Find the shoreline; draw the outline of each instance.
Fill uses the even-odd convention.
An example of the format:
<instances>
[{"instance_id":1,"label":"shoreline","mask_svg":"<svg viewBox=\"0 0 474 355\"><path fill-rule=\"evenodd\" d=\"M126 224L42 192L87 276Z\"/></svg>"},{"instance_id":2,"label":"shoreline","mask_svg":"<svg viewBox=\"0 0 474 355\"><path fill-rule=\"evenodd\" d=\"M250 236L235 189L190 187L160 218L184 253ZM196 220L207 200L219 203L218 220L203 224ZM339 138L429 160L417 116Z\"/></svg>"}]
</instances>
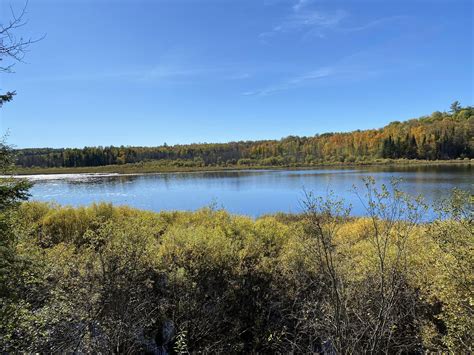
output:
<instances>
[{"instance_id":1,"label":"shoreline","mask_svg":"<svg viewBox=\"0 0 474 355\"><path fill-rule=\"evenodd\" d=\"M243 165L221 166L187 167L162 166L154 164L152 162L118 165L112 165L89 167L73 167L51 168L14 168L13 174L18 176L27 175L80 174L114 174L123 175L146 174L169 173L177 173L235 171L282 170L313 170L326 168L386 167L437 166L462 165L467 166L474 165L474 159L468 160L438 160L434 161L422 160L410 160L401 159L397 160L384 160L353 163L330 162L311 165L263 166L258 165L252 166Z\"/></svg>"}]
</instances>

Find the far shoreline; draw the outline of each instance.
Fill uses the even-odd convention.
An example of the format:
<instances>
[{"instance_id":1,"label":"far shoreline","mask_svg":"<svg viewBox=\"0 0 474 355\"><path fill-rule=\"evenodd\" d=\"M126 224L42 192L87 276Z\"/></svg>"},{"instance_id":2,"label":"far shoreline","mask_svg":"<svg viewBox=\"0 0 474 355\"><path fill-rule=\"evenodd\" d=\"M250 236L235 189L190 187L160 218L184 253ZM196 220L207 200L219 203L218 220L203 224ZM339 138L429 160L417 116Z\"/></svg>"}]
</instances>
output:
<instances>
[{"instance_id":1,"label":"far shoreline","mask_svg":"<svg viewBox=\"0 0 474 355\"><path fill-rule=\"evenodd\" d=\"M369 167L384 167L427 166L473 165L474 165L474 159L452 160L417 160L399 159L395 160L381 159L380 160L360 162L327 162L308 165L265 166L259 165L240 165L218 166L202 166L190 167L168 166L159 165L152 161L132 164L81 167L41 168L25 168L15 167L13 171L13 175L40 175L63 174L118 174L122 175L129 174L179 173L198 172L240 171L251 170L314 170L322 168L346 168Z\"/></svg>"}]
</instances>

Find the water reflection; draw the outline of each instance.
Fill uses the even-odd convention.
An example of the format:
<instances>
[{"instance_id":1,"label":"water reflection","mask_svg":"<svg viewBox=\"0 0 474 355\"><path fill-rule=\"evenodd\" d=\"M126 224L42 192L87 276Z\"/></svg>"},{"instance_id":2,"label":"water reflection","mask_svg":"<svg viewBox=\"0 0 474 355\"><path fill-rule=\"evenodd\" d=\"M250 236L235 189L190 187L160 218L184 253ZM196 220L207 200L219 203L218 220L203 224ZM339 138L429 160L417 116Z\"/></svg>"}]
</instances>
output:
<instances>
[{"instance_id":1,"label":"water reflection","mask_svg":"<svg viewBox=\"0 0 474 355\"><path fill-rule=\"evenodd\" d=\"M193 210L213 203L226 208L232 212L254 216L281 211L294 213L301 211L300 202L303 190L310 190L319 195L326 195L329 189L353 205L355 215L363 214L363 208L352 190L352 186L363 187L362 178L369 175L374 177L378 184L388 184L393 177L403 179L402 189L411 194L423 194L429 203L447 197L451 189L455 187L474 192L472 166L409 166L407 167L376 167L352 169L339 169L329 168L314 170L300 170L288 171L278 170L256 171L230 171L187 173L174 173L139 175L113 175L91 176L77 175L69 177L50 177L46 180L36 179L32 192L33 199L77 206L103 201L157 211L168 209L185 210Z\"/></svg>"}]
</instances>

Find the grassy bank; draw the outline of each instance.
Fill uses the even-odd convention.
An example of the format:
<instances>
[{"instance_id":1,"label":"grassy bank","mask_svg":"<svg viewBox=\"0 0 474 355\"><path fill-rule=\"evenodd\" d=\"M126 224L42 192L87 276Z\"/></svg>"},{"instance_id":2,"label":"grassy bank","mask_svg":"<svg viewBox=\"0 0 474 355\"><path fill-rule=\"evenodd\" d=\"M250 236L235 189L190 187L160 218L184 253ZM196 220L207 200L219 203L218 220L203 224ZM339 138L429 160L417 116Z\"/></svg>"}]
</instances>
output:
<instances>
[{"instance_id":1,"label":"grassy bank","mask_svg":"<svg viewBox=\"0 0 474 355\"><path fill-rule=\"evenodd\" d=\"M473 342L472 291L472 220L462 218L469 195L458 194L443 206L446 218L427 224L417 223L424 208L394 190L376 191L370 183L366 192L372 194L374 203L366 218L348 218L338 201L308 197L305 213L300 215L272 215L256 219L230 214L222 210L205 209L195 212L166 212L156 213L103 204L79 208L53 206L38 202L24 203L17 211L13 225L17 261L5 286L13 295L9 298L1 298L0 348L6 352L105 352L114 348L119 353L240 353L322 353L329 348L338 353L416 353L448 351L455 353L469 353ZM408 216L404 221L387 218L389 216Z\"/></svg>"},{"instance_id":2,"label":"grassy bank","mask_svg":"<svg viewBox=\"0 0 474 355\"><path fill-rule=\"evenodd\" d=\"M380 166L426 166L449 165L470 165L474 164L474 159L452 160L420 160L398 159L377 159L377 160L354 162L326 162L307 165L286 165L282 166L262 165L236 165L216 166L212 165L204 166L178 166L167 164L163 164L158 161L141 162L133 164L113 165L87 167L35 168L29 168L15 167L15 173L21 175L48 174L96 173L110 173L129 174L136 173L140 174L151 173L182 172L216 171L239 170L252 170L275 169L293 170L300 169L313 169L325 167L347 167Z\"/></svg>"}]
</instances>

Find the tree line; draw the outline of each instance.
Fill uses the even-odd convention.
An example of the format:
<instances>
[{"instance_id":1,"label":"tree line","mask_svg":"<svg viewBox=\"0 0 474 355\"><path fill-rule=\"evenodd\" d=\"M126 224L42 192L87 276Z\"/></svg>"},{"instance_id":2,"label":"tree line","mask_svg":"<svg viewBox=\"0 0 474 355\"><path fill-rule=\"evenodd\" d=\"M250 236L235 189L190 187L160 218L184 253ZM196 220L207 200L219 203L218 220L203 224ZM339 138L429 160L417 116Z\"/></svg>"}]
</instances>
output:
<instances>
[{"instance_id":1,"label":"tree line","mask_svg":"<svg viewBox=\"0 0 474 355\"><path fill-rule=\"evenodd\" d=\"M307 137L290 136L279 140L247 141L213 144L208 143L170 146L165 144L157 147L130 147L120 146L73 148L58 149L44 148L23 149L17 150L17 165L23 167L81 167L128 164L155 160L164 165L187 166L221 166L244 165L280 166L295 165L310 165L327 162L363 162L381 158L401 159L443 160L474 157L474 106L461 107L456 101L451 107L450 112L435 112L431 115L403 122L393 122L380 129L360 130L347 133L328 133Z\"/></svg>"}]
</instances>

